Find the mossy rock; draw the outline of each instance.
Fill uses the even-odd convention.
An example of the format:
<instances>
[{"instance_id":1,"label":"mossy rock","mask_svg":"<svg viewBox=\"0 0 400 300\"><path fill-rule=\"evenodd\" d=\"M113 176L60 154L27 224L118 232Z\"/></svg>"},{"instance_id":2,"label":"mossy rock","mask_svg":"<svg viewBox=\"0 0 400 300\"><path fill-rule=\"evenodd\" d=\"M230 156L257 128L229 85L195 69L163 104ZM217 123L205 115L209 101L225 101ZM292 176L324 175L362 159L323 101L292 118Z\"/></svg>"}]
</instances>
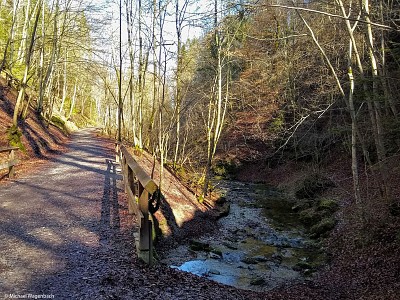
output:
<instances>
[{"instance_id":1,"label":"mossy rock","mask_svg":"<svg viewBox=\"0 0 400 300\"><path fill-rule=\"evenodd\" d=\"M191 250L196 251L203 251L210 252L212 249L208 243L197 240L190 240L190 241L189 245Z\"/></svg>"},{"instance_id":2,"label":"mossy rock","mask_svg":"<svg viewBox=\"0 0 400 300\"><path fill-rule=\"evenodd\" d=\"M51 117L51 121L55 124L61 127L64 127L65 126L65 122L60 116L54 115Z\"/></svg>"},{"instance_id":3,"label":"mossy rock","mask_svg":"<svg viewBox=\"0 0 400 300\"><path fill-rule=\"evenodd\" d=\"M250 285L256 286L265 285L266 282L264 281L266 280L261 277L256 277L258 278L255 278L250 281Z\"/></svg>"},{"instance_id":4,"label":"mossy rock","mask_svg":"<svg viewBox=\"0 0 400 300\"><path fill-rule=\"evenodd\" d=\"M317 238L324 235L329 232L335 227L336 223L335 219L331 218L324 218L326 219L322 219L319 223L315 225L310 228L310 232L312 235L312 237Z\"/></svg>"},{"instance_id":5,"label":"mossy rock","mask_svg":"<svg viewBox=\"0 0 400 300\"><path fill-rule=\"evenodd\" d=\"M259 262L256 258L250 257L243 257L245 258L241 259L241 263L242 262L246 264L258 264Z\"/></svg>"},{"instance_id":6,"label":"mossy rock","mask_svg":"<svg viewBox=\"0 0 400 300\"><path fill-rule=\"evenodd\" d=\"M309 270L313 269L313 266L309 263L305 261L300 261L296 264L296 268L299 269L304 270L309 269Z\"/></svg>"},{"instance_id":7,"label":"mossy rock","mask_svg":"<svg viewBox=\"0 0 400 300\"><path fill-rule=\"evenodd\" d=\"M210 252L215 254L221 257L223 256L223 254L221 250L216 248L212 248L211 247Z\"/></svg>"},{"instance_id":8,"label":"mossy rock","mask_svg":"<svg viewBox=\"0 0 400 300\"><path fill-rule=\"evenodd\" d=\"M226 196L221 196L214 202L218 205L221 206L227 202Z\"/></svg>"},{"instance_id":9,"label":"mossy rock","mask_svg":"<svg viewBox=\"0 0 400 300\"><path fill-rule=\"evenodd\" d=\"M317 209L321 211L327 211L332 213L338 210L339 206L337 202L334 200L323 198L319 201Z\"/></svg>"},{"instance_id":10,"label":"mossy rock","mask_svg":"<svg viewBox=\"0 0 400 300\"><path fill-rule=\"evenodd\" d=\"M74 122L68 120L64 117L57 115L53 115L51 118L51 124L55 126L64 132L64 133L69 134L73 133L73 132L78 130L78 128Z\"/></svg>"},{"instance_id":11,"label":"mossy rock","mask_svg":"<svg viewBox=\"0 0 400 300\"><path fill-rule=\"evenodd\" d=\"M312 207L313 205L311 201L306 201L300 200L292 206L291 209L294 212L299 212L307 209Z\"/></svg>"},{"instance_id":12,"label":"mossy rock","mask_svg":"<svg viewBox=\"0 0 400 300\"><path fill-rule=\"evenodd\" d=\"M305 225L310 227L313 226L321 221L322 217L320 213L321 212L316 211L315 208L308 208L310 209L306 209L300 212L299 216L299 220Z\"/></svg>"},{"instance_id":13,"label":"mossy rock","mask_svg":"<svg viewBox=\"0 0 400 300\"><path fill-rule=\"evenodd\" d=\"M218 210L218 218L220 218L228 216L230 212L230 205L229 203L225 203L225 204L219 207Z\"/></svg>"}]
</instances>

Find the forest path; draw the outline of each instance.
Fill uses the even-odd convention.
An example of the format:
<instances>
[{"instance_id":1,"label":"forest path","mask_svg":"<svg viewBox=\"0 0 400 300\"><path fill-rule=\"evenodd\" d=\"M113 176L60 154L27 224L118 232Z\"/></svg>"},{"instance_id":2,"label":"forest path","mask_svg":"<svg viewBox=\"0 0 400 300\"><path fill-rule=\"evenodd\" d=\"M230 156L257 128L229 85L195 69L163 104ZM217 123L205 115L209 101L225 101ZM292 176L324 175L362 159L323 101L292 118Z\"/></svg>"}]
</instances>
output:
<instances>
[{"instance_id":1,"label":"forest path","mask_svg":"<svg viewBox=\"0 0 400 300\"><path fill-rule=\"evenodd\" d=\"M116 165L112 162L113 146L112 141L97 137L95 129L85 129L73 135L66 153L56 157L33 173L10 182L2 183L0 189L0 296L6 298L13 294L19 295L32 294L55 295L55 298L75 298L74 293L96 294L100 293L98 284L93 284L93 280L100 284L106 277L108 260L103 258L116 234L120 231L120 222L118 196L118 181L122 178L117 173Z\"/></svg>"}]
</instances>

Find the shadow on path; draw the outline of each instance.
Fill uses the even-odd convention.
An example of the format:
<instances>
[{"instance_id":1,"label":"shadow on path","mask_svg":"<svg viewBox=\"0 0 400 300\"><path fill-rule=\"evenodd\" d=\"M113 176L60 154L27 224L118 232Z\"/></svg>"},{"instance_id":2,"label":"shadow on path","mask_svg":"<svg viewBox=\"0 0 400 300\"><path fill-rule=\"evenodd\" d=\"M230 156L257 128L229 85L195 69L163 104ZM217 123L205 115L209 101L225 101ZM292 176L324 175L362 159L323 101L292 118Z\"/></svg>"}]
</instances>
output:
<instances>
[{"instance_id":1,"label":"shadow on path","mask_svg":"<svg viewBox=\"0 0 400 300\"><path fill-rule=\"evenodd\" d=\"M118 204L118 194L120 190L120 175L114 162L110 158L110 142L96 137L92 129L76 133L68 146L69 152L52 159L45 167L25 177L1 186L0 193L0 292L11 293L53 294L58 299L97 299L101 290L105 286L104 282L117 268L114 262L124 250L116 245L121 234L120 211L126 209Z\"/></svg>"},{"instance_id":2,"label":"shadow on path","mask_svg":"<svg viewBox=\"0 0 400 300\"><path fill-rule=\"evenodd\" d=\"M100 242L103 242L109 238L109 234L113 234L120 229L119 207L118 200L118 194L117 181L122 176L117 174L116 165L110 160L106 159L107 169L105 173L104 186L101 209L101 217L100 224L101 228L100 233Z\"/></svg>"}]
</instances>

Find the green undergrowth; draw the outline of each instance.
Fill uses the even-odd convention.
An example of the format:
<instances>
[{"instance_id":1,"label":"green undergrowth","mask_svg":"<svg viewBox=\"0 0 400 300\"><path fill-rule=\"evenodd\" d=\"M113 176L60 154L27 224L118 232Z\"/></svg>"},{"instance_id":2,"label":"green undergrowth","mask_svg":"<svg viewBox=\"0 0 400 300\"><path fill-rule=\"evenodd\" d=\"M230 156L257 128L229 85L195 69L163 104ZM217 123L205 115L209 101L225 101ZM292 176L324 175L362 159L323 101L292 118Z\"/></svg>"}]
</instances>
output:
<instances>
[{"instance_id":1,"label":"green undergrowth","mask_svg":"<svg viewBox=\"0 0 400 300\"><path fill-rule=\"evenodd\" d=\"M215 195L215 188L210 180L208 187L208 195L204 198L203 191L205 179L204 174L193 169L187 168L181 165L175 164L175 165L171 162L166 162L165 167L171 172L193 193L197 196L197 200L202 203L211 196L219 198Z\"/></svg>"},{"instance_id":2,"label":"green undergrowth","mask_svg":"<svg viewBox=\"0 0 400 300\"><path fill-rule=\"evenodd\" d=\"M239 162L234 160L235 159L227 159L223 160L219 160L213 165L212 170L212 171L214 175L217 179L231 179L231 180L235 179L238 172L240 168L240 164Z\"/></svg>"},{"instance_id":3,"label":"green undergrowth","mask_svg":"<svg viewBox=\"0 0 400 300\"><path fill-rule=\"evenodd\" d=\"M78 127L73 122L69 121L64 117L57 115L53 115L51 119L51 124L55 126L64 132L64 133L69 134L73 133L74 131L78 130Z\"/></svg>"}]
</instances>

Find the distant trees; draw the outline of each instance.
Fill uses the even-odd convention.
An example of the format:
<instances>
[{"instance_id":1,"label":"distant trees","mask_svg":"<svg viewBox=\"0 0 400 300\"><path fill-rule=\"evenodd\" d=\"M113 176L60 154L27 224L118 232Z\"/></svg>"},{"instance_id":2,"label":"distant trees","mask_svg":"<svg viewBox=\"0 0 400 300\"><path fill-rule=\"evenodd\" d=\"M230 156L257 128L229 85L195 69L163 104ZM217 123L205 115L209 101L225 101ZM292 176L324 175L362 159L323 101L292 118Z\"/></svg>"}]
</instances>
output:
<instances>
[{"instance_id":1,"label":"distant trees","mask_svg":"<svg viewBox=\"0 0 400 300\"><path fill-rule=\"evenodd\" d=\"M93 51L89 25L84 12L86 8L70 1L55 0L50 3L39 0L27 0L23 1L3 1L0 10L0 17L2 21L2 27L0 37L0 70L9 74L17 82L18 96L13 118L14 127L18 125L18 119L25 119L28 106L32 106L41 115L50 122L55 112L63 117L71 118L77 110L83 115L92 102L91 93L85 86L91 84L83 78L91 78L87 75ZM79 100L79 110L76 104Z\"/></svg>"}]
</instances>

